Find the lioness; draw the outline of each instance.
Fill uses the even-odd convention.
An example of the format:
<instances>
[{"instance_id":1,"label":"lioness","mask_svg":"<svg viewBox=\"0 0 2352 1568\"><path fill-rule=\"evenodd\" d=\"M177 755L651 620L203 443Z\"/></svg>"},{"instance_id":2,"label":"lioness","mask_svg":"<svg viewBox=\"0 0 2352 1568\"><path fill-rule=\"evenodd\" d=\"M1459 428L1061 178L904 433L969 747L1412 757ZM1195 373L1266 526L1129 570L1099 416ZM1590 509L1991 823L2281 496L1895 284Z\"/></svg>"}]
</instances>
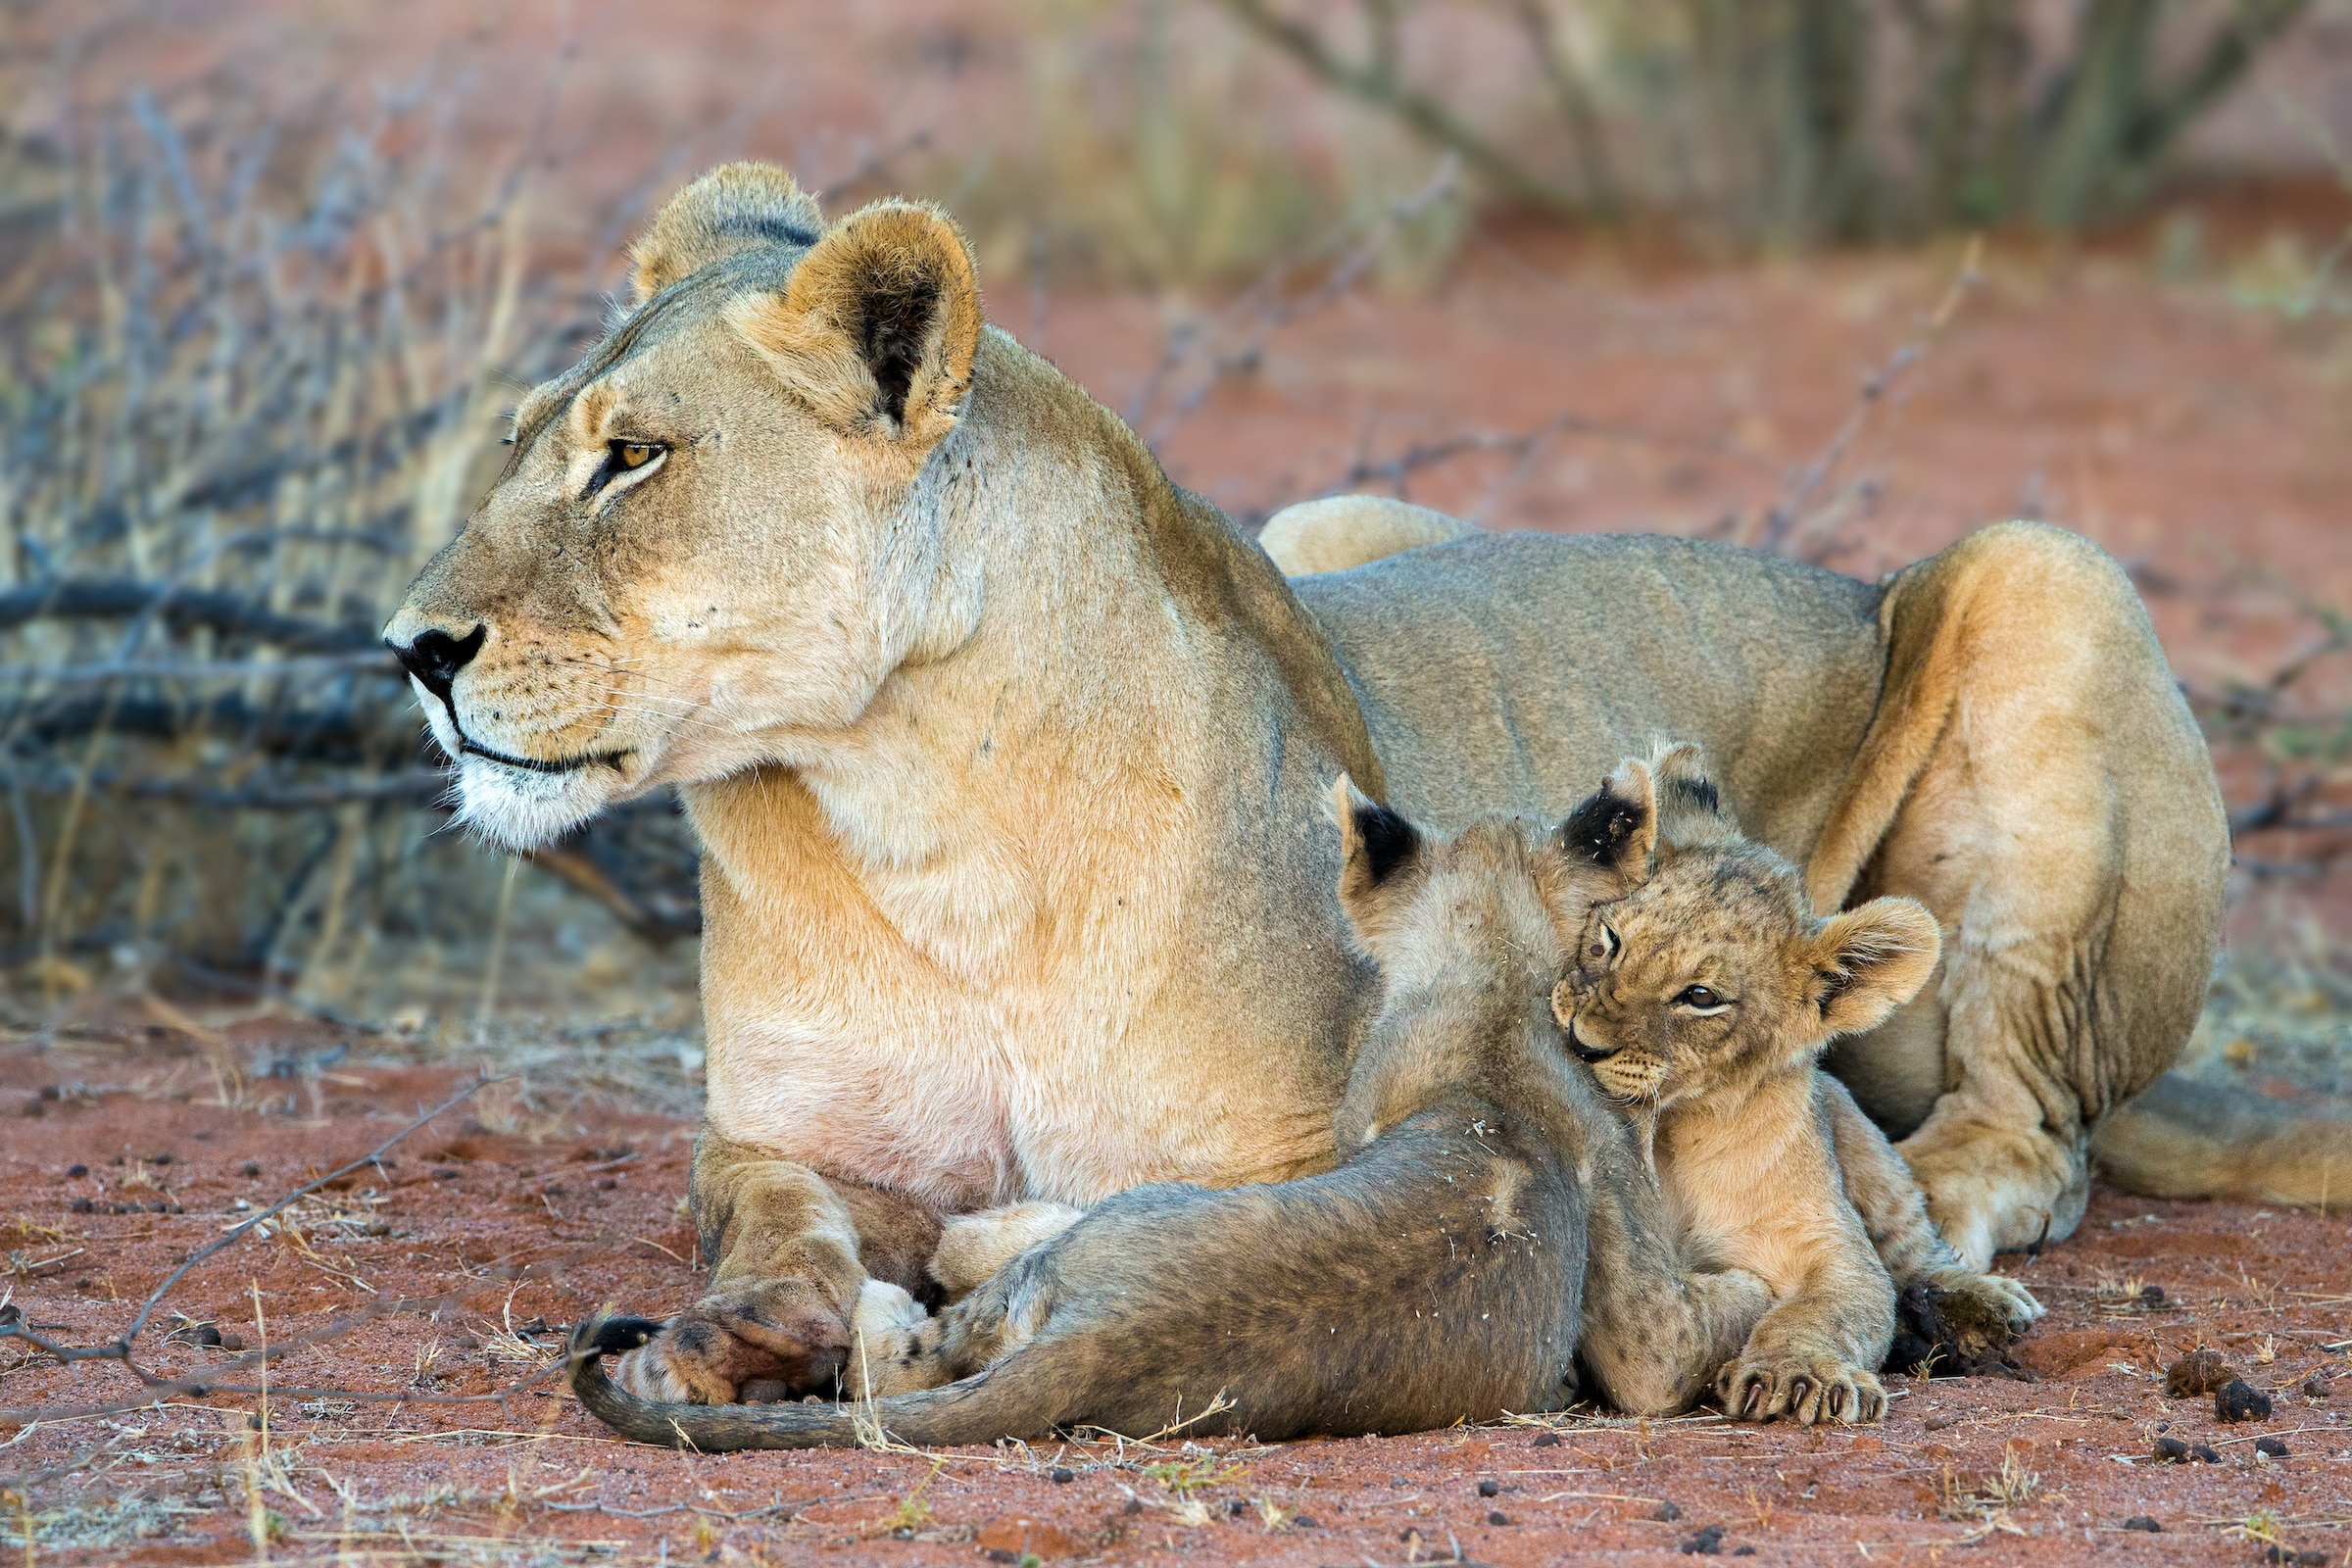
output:
<instances>
[{"instance_id":1,"label":"lioness","mask_svg":"<svg viewBox=\"0 0 2352 1568\"><path fill-rule=\"evenodd\" d=\"M1624 899L1594 908L1551 1003L1573 1052L1637 1121L1688 1244L1712 1264L1761 1277L1774 1299L1739 1356L1722 1368L1715 1392L1735 1419L1878 1421L1886 1401L1876 1375L1896 1331L1896 1289L1923 1280L1942 1292L1954 1315L2008 1336L2024 1330L2042 1310L2022 1285L1968 1270L1930 1223L1917 1186L1884 1135L1862 1115L1843 1086L1815 1067L1831 1040L1874 1028L1915 995L1937 965L1940 939L1934 916L1909 898L1879 898L1822 919L1814 914L1795 867L1740 834L1690 746L1668 749L1653 761L1655 844L1637 841L1623 861L1638 883Z\"/></svg>"},{"instance_id":2,"label":"lioness","mask_svg":"<svg viewBox=\"0 0 2352 1568\"><path fill-rule=\"evenodd\" d=\"M971 252L944 213L886 200L829 223L781 170L736 164L688 185L636 244L633 305L599 346L520 402L509 467L386 627L456 772L464 821L509 846L544 843L623 798L674 781L702 844L708 1111L691 1185L710 1284L620 1375L645 1395L724 1401L755 1379L832 1388L867 1277L920 1290L944 1216L1028 1200L1087 1203L1147 1181L1244 1184L1328 1169L1331 1116L1378 998L1333 896L1336 848L1311 832L1325 781L1345 769L1373 797L1441 829L1500 810L1555 820L1621 757L1665 732L1703 743L1744 826L1807 869L1817 907L1883 892L1919 896L1948 928L1941 980L1839 1058L1866 1106L1901 1133L1938 1223L1970 1263L2076 1223L2087 1129L2173 1060L2197 1011L2217 928L2228 837L2209 760L2127 577L2097 549L2052 528L1992 528L1881 586L1726 547L1657 538L1468 537L1292 583L1232 520L1175 485L1120 420L983 318Z\"/></svg>"},{"instance_id":3,"label":"lioness","mask_svg":"<svg viewBox=\"0 0 2352 1568\"><path fill-rule=\"evenodd\" d=\"M1339 897L1355 943L1379 966L1383 997L1337 1114L1338 1168L1290 1182L1221 1190L1162 1184L1120 1192L1015 1258L935 1321L897 1315L906 1297L870 1281L857 1317L852 1380L874 1399L864 1405L708 1405L646 1400L608 1382L598 1353L633 1348L660 1326L643 1320L584 1321L572 1339L572 1384L594 1413L627 1437L707 1450L849 1445L880 1428L919 1446L981 1443L1078 1423L1143 1436L1193 1413L1189 1431L1287 1436L1412 1431L1565 1406L1579 1396L1574 1366L1587 1303L1620 1353L1595 1360L1620 1395L1678 1401L1689 1383L1737 1349L1764 1305L1761 1282L1743 1272L1685 1276L1629 1136L1573 1063L1544 1000L1593 899L1616 897L1647 865L1649 794L1601 790L1549 836L1495 822L1440 842L1357 793L1343 775L1332 797L1342 844Z\"/></svg>"}]
</instances>

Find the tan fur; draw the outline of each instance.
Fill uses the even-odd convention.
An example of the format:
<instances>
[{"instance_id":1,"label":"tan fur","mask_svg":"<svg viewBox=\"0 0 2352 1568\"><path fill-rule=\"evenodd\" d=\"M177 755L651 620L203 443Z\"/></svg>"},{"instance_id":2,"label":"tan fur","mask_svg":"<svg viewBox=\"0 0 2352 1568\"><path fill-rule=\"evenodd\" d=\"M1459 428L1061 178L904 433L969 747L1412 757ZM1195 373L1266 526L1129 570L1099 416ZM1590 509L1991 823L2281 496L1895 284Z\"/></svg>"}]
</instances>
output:
<instances>
[{"instance_id":1,"label":"tan fur","mask_svg":"<svg viewBox=\"0 0 2352 1568\"><path fill-rule=\"evenodd\" d=\"M1896 1288L1919 1278L1992 1304L2021 1329L2039 1309L2020 1287L1968 1275L1930 1226L1917 1189L1839 1086L1814 1069L1831 1038L1871 1029L1915 993L1936 964L1938 938L1933 918L1912 901L1886 899L1823 919L1814 916L1793 866L1740 835L1689 746L1666 752L1654 767L1659 822L1655 870L1624 900L1593 910L1573 968L1554 989L1553 1004L1573 1049L1648 1131L1659 1177L1698 1256L1761 1277L1776 1302L1717 1385L1727 1411L1743 1419L1878 1420L1885 1395L1874 1374L1893 1339Z\"/></svg>"},{"instance_id":2,"label":"tan fur","mask_svg":"<svg viewBox=\"0 0 2352 1568\"><path fill-rule=\"evenodd\" d=\"M926 1295L911 1222L1032 1200L1084 1205L1142 1182L1273 1182L1329 1168L1331 1117L1378 1003L1369 963L1349 950L1335 887L1338 847L1313 830L1333 774L1441 831L1498 810L1556 820L1620 758L1663 731L1705 742L1746 827L1800 862L1830 822L1878 710L1889 637L1879 588L1788 562L1669 539L1469 535L1291 584L1228 517L1171 484L1133 431L982 318L968 252L939 213L887 202L814 231L781 172L735 167L687 187L638 246L639 305L580 364L522 399L510 467L385 629L413 655L429 635L472 655L419 701L456 768L464 822L511 847L544 843L617 802L674 783L703 844L709 1151L695 1171L697 1209L730 1212L708 1310L693 1307L622 1376L717 1399L783 1366L827 1387L869 1277ZM1985 1186L1959 1155L2068 1124L2080 1081L2123 1083L2168 1050L2161 1007L2134 1023L2129 1062L2096 1009L2046 1014L2089 1021L2012 1060L1968 1010L2000 992L2004 947L1954 972L1950 1064L1976 1124L1928 1186L1941 1220L1984 1242L2040 1229L2039 1205L2081 1163ZM1930 760L1866 871L1908 893L1911 847L1992 820L2013 831L1972 852L1967 887L1925 889L1967 956L1978 906L2032 917L2046 890L2018 864L2036 832L1952 791L1995 737ZM2050 902L2044 936L2105 999L2203 965L2201 882L2148 872L2103 903ZM2142 684L2103 690L2106 711L2056 757L2061 774L2199 798L2212 780L2177 698ZM2046 529L1998 539L1963 571L1902 578L1903 602L1968 603L1970 624L2003 625L2000 594L1928 593L2061 548L2091 564L2052 581L2086 646L2132 650L2145 622L2111 563ZM2004 642L1961 643L1961 687L2040 693L2023 621ZM819 1188L867 1197L888 1236L872 1247L848 1196L850 1241ZM1937 1024L1890 1054L1945 1069ZM2219 865L2218 816L2210 841L2163 851L2183 865ZM2181 937L2160 959L2134 937L2134 914ZM652 463L614 471L613 442L655 445ZM2022 1091L2005 1101L1975 1081L1975 1060Z\"/></svg>"},{"instance_id":3,"label":"tan fur","mask_svg":"<svg viewBox=\"0 0 2352 1568\"><path fill-rule=\"evenodd\" d=\"M1346 569L1421 546L1446 542L1477 532L1472 526L1435 511L1382 496L1340 496L1294 504L1279 511L1264 523L1257 541L1280 569L1290 576Z\"/></svg>"}]
</instances>

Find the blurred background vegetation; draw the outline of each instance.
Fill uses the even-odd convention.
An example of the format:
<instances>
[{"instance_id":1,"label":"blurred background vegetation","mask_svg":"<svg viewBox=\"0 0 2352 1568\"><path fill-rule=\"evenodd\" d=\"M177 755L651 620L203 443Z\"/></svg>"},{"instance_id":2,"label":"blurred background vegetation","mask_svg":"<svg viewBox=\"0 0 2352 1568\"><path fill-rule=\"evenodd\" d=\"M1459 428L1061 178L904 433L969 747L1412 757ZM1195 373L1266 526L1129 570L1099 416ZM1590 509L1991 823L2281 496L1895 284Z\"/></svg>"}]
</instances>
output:
<instances>
[{"instance_id":1,"label":"blurred background vegetation","mask_svg":"<svg viewBox=\"0 0 2352 1568\"><path fill-rule=\"evenodd\" d=\"M998 5L560 5L53 4L9 0L0 62L0 969L20 1020L128 994L235 999L422 1027L468 1027L513 1010L691 1016L695 851L665 799L646 801L520 865L449 833L437 763L376 628L494 473L503 412L596 334L626 236L668 189L720 156L775 156L841 206L899 187L946 201L974 233L998 320L1114 374L1156 442L1261 372L1272 336L1339 301L1439 299L1475 234L1513 267L1526 252L1601 258L1629 302L1646 270L1770 279L1870 254L1945 257L1961 234L2066 256L2126 247L2155 283L2209 273L2215 247L2237 246L2230 287L2329 367L2343 363L2344 144L2352 120L2352 5L2327 0L1014 0ZM2285 606L2198 699L2230 755L2255 879L2328 887L2345 826L2344 614L2326 583ZM1724 525L1730 536L1786 548L1869 528L1876 476L1822 483L1847 447L1771 457L1772 388L1732 436L1686 443L1745 452L1825 521ZM1574 420L1564 414L1532 434L1462 428L1337 476L1394 483L1459 461L1521 475ZM1253 515L1327 485L1215 455L1186 457L1177 475ZM2293 960L2316 1016L2336 1017L2346 993L2308 927ZM1417 363L1443 363L1445 317L1433 316ZM1441 372L1423 394L1429 419L1456 399Z\"/></svg>"}]
</instances>

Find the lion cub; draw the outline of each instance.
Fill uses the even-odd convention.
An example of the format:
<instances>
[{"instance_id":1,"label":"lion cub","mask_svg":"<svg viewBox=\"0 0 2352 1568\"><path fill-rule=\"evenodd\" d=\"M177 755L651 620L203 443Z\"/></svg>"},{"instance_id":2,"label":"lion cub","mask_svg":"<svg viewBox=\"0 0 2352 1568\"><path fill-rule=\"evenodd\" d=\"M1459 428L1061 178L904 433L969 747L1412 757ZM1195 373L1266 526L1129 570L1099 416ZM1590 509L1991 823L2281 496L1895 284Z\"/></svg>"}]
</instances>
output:
<instances>
[{"instance_id":1,"label":"lion cub","mask_svg":"<svg viewBox=\"0 0 2352 1568\"><path fill-rule=\"evenodd\" d=\"M1572 1049L1649 1141L1656 1174L1697 1258L1762 1277L1774 1299L1739 1357L1722 1367L1715 1392L1735 1419L1877 1421L1886 1407L1878 1377L1895 1330L1897 1290L1922 1280L1945 1293L1944 1312L1965 1330L2003 1345L2043 1310L2020 1284L1968 1271L1930 1222L1921 1191L1885 1136L1816 1060L1832 1039L1875 1028L1921 988L1936 966L1940 936L1932 914L1910 899L1883 898L1823 919L1812 912L1798 871L1771 850L1742 838L1690 746L1676 746L1651 761L1656 803L1650 873L1623 899L1591 911L1575 962L1551 996Z\"/></svg>"},{"instance_id":2,"label":"lion cub","mask_svg":"<svg viewBox=\"0 0 2352 1568\"><path fill-rule=\"evenodd\" d=\"M1566 1406L1581 1393L1573 1365L1588 1335L1601 1342L1590 1363L1611 1395L1660 1408L1699 1390L1766 1307L1763 1284L1738 1272L1687 1278L1631 1133L1570 1057L1545 999L1593 900L1623 893L1631 864L1646 872L1650 828L1645 775L1640 804L1602 791L1551 834L1494 821L1441 840L1338 782L1333 803L1344 846L1339 897L1358 946L1380 965L1383 1004L1356 1054L1335 1123L1337 1168L1288 1182L1214 1190L1166 1183L1118 1193L1082 1214L1026 1213L998 1236L1033 1241L935 1320L891 1287L869 1284L856 1315L855 1405L696 1405L646 1400L610 1383L597 1358L638 1345L655 1325L639 1320L583 1321L573 1341L572 1386L594 1414L630 1437L708 1449L847 1445L878 1427L918 1446L985 1442L1082 1423L1137 1434L1188 1417L1187 1431L1292 1435L1411 1431Z\"/></svg>"}]
</instances>

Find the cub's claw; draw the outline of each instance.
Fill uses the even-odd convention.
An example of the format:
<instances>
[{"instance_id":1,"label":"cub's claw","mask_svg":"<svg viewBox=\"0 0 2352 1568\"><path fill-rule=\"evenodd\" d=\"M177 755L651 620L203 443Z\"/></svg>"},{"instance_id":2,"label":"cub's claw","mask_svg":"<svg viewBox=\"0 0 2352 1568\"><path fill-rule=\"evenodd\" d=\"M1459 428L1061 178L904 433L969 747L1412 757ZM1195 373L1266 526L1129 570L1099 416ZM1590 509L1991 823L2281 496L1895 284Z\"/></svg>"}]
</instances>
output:
<instances>
[{"instance_id":1,"label":"cub's claw","mask_svg":"<svg viewBox=\"0 0 2352 1568\"><path fill-rule=\"evenodd\" d=\"M1837 1356L1820 1357L1748 1355L1727 1364L1719 1375L1716 1392L1723 1410L1735 1420L1765 1422L1786 1416L1807 1426L1827 1420L1845 1425L1883 1420L1886 1398L1877 1376Z\"/></svg>"}]
</instances>

